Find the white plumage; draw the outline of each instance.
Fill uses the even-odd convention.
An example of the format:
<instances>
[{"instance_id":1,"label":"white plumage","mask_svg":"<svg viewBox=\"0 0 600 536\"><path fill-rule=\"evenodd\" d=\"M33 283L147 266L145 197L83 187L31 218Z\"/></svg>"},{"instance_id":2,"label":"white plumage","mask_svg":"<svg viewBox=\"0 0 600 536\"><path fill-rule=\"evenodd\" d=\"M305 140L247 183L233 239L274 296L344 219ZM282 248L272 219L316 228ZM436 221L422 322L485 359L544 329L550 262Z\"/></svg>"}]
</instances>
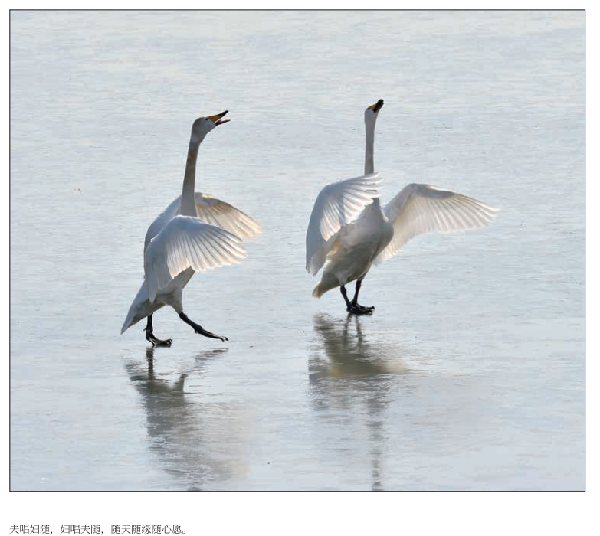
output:
<instances>
[{"instance_id":1,"label":"white plumage","mask_svg":"<svg viewBox=\"0 0 600 536\"><path fill-rule=\"evenodd\" d=\"M195 171L198 148L208 132L227 121L221 119L228 112L198 119L194 122L181 196L175 199L152 223L147 230L144 246L144 280L131 306L120 333L147 317L146 339L154 344L171 345L171 339L161 341L152 334L152 313L166 305L171 306L179 315L182 320L192 326L196 332L211 338L228 339L209 332L189 319L183 312L182 291L196 271L203 271L240 262L247 255L241 243L241 238L255 238L262 232L261 226L249 216L227 203L207 194L195 192Z\"/></svg>"},{"instance_id":2,"label":"white plumage","mask_svg":"<svg viewBox=\"0 0 600 536\"><path fill-rule=\"evenodd\" d=\"M339 230L356 219L367 205L371 203L373 199L379 196L380 179L378 173L357 177L330 184L323 188L316 199L310 219L307 234L307 271L313 275L319 271L325 262L327 253L331 250L332 245Z\"/></svg>"},{"instance_id":3,"label":"white plumage","mask_svg":"<svg viewBox=\"0 0 600 536\"><path fill-rule=\"evenodd\" d=\"M238 237L225 230L190 216L177 215L150 241L144 256L144 266L145 276L150 302L155 300L157 293L166 288L177 275L190 268L196 271L203 271L240 262L246 255Z\"/></svg>"},{"instance_id":4,"label":"white plumage","mask_svg":"<svg viewBox=\"0 0 600 536\"><path fill-rule=\"evenodd\" d=\"M262 233L261 225L245 213L226 202L205 193L195 192L194 197L197 217L201 220L226 230L245 240L256 238ZM182 196L180 195L154 220L147 230L144 247L144 252L149 243L170 220L181 213L181 204Z\"/></svg>"},{"instance_id":5,"label":"white plumage","mask_svg":"<svg viewBox=\"0 0 600 536\"><path fill-rule=\"evenodd\" d=\"M312 211L307 231L306 245L307 255L307 271L315 275L327 261L321 280L314 290L312 295L319 297L329 290L339 286L349 312L357 314L370 314L374 308L358 306L358 294L362 281L373 264L388 260L399 252L404 244L414 237L429 232L451 233L479 228L488 224L494 219L497 209L469 197L431 185L411 184L404 188L382 209L379 198L381 181L378 173L374 173L374 132L376 119L383 104L381 100L365 110L366 139L365 175L341 181L325 186L318 195ZM352 302L346 297L345 284L357 280L356 292Z\"/></svg>"},{"instance_id":6,"label":"white plumage","mask_svg":"<svg viewBox=\"0 0 600 536\"><path fill-rule=\"evenodd\" d=\"M405 243L414 237L427 232L436 232L447 234L460 231L473 230L489 224L494 218L498 210L475 199L430 185L416 184L410 184L401 190L385 207L384 214L394 227L394 234L392 240L380 255L380 261L385 261L397 254Z\"/></svg>"}]
</instances>

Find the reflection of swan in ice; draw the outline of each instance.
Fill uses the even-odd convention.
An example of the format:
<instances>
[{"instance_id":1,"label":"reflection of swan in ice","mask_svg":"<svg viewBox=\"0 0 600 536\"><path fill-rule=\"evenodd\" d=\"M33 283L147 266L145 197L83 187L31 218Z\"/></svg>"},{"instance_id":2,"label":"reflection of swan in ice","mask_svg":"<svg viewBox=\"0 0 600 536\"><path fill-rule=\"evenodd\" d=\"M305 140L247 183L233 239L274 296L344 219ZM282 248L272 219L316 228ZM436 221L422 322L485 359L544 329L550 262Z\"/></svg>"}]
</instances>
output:
<instances>
[{"instance_id":1,"label":"reflection of swan in ice","mask_svg":"<svg viewBox=\"0 0 600 536\"><path fill-rule=\"evenodd\" d=\"M385 410L388 404L389 391L394 382L394 377L411 372L402 364L401 357L404 351L393 344L375 341L363 330L361 323L364 319L358 316L349 316L344 320L335 320L322 313L314 316L314 330L319 336L315 354L309 361L309 371L313 410L325 419L331 418L330 413L343 409L343 417L336 417L336 420L344 420L344 426L353 431L352 438L363 416L370 448L372 490L383 490L381 459L385 441L384 429L385 419Z\"/></svg>"},{"instance_id":2,"label":"reflection of swan in ice","mask_svg":"<svg viewBox=\"0 0 600 536\"><path fill-rule=\"evenodd\" d=\"M200 352L196 355L195 364L177 375L175 381L171 381L168 375L157 373L154 361L154 348L147 348L146 353L147 371L142 363L131 362L124 364L131 382L143 399L150 450L158 455L162 468L176 480L176 486L187 490L214 489L227 480L244 472L241 450L243 429L237 426L230 426L232 418L237 424L239 417L231 411L239 408L205 403L202 394L194 391L188 380L204 375L208 364L228 350L218 349ZM218 449L213 447L213 440L218 443Z\"/></svg>"},{"instance_id":3,"label":"reflection of swan in ice","mask_svg":"<svg viewBox=\"0 0 600 536\"><path fill-rule=\"evenodd\" d=\"M314 331L321 335L324 351L329 361L324 364L314 364L317 376L337 376L352 377L363 376L367 377L382 374L400 374L410 372L402 362L398 347L381 342L370 342L363 332L361 325L362 319L348 315L344 321L335 320L322 313L314 316ZM354 334L350 328L350 324L354 324Z\"/></svg>"}]
</instances>

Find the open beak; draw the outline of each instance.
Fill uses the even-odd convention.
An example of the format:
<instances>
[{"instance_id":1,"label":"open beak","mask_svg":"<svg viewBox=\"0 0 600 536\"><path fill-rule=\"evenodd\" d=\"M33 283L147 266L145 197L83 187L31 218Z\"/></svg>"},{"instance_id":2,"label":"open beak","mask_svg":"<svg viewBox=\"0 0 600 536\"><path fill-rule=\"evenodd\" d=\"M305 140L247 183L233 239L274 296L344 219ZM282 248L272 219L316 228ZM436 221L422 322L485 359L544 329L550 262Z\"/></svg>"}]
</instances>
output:
<instances>
[{"instance_id":1,"label":"open beak","mask_svg":"<svg viewBox=\"0 0 600 536\"><path fill-rule=\"evenodd\" d=\"M212 121L215 125L216 126L223 124L230 121L229 119L222 120L222 116L223 117L228 113L228 109L223 112L215 115L209 116L208 115L208 119Z\"/></svg>"},{"instance_id":2,"label":"open beak","mask_svg":"<svg viewBox=\"0 0 600 536\"><path fill-rule=\"evenodd\" d=\"M376 113L378 113L381 108L383 107L384 101L381 99L374 104L368 107Z\"/></svg>"}]
</instances>

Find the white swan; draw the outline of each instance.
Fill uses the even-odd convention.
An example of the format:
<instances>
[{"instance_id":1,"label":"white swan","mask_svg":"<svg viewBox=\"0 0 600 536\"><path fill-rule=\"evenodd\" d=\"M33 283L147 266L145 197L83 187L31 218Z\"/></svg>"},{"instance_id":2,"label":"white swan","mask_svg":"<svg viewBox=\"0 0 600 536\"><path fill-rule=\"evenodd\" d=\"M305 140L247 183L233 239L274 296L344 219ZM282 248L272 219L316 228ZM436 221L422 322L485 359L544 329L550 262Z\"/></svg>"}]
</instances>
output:
<instances>
[{"instance_id":1,"label":"white swan","mask_svg":"<svg viewBox=\"0 0 600 536\"><path fill-rule=\"evenodd\" d=\"M479 228L491 222L497 210L475 199L430 185L411 184L402 189L383 209L380 204L379 194L380 182L379 174L374 172L374 136L376 119L384 101L380 100L365 110L366 140L365 175L330 184L323 188L317 197L311 215L306 236L307 271L315 275L327 261L321 280L314 290L312 295L318 298L328 291L339 286L348 312L355 314L371 314L374 308L358 305L358 296L363 280L373 264L387 260L399 252L403 245L415 236L432 231L448 233ZM356 291L352 301L348 300L345 285L356 280Z\"/></svg>"},{"instance_id":2,"label":"white swan","mask_svg":"<svg viewBox=\"0 0 600 536\"><path fill-rule=\"evenodd\" d=\"M144 246L144 266L145 278L130 308L120 333L147 317L146 339L154 345L171 346L172 339L160 340L153 335L152 314L165 305L171 306L183 321L192 326L198 334L224 341L228 339L205 330L187 317L182 308L182 291L196 271L201 271L240 262L246 255L239 238L254 238L262 231L261 226L254 220L234 207L207 194L195 192L195 170L199 146L207 134L217 126L230 121L222 118L228 111L196 119L193 124L183 182L182 195L173 201L155 220L147 230Z\"/></svg>"}]
</instances>

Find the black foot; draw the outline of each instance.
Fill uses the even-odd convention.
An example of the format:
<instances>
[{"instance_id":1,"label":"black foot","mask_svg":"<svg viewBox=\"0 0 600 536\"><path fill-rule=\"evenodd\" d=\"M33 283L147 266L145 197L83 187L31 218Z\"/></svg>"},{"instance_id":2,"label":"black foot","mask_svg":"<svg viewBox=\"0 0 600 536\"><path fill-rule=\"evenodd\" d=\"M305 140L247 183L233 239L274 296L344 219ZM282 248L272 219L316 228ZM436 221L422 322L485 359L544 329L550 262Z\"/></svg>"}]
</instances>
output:
<instances>
[{"instance_id":1,"label":"black foot","mask_svg":"<svg viewBox=\"0 0 600 536\"><path fill-rule=\"evenodd\" d=\"M194 327L195 332L206 337L218 339L224 342L228 341L228 337L220 336L206 330L200 326L196 327L198 328Z\"/></svg>"},{"instance_id":2,"label":"black foot","mask_svg":"<svg viewBox=\"0 0 600 536\"><path fill-rule=\"evenodd\" d=\"M350 304L347 308L347 312L351 314L362 315L366 315L364 314L371 315L376 307L372 306L362 306L358 304Z\"/></svg>"},{"instance_id":3,"label":"black foot","mask_svg":"<svg viewBox=\"0 0 600 536\"><path fill-rule=\"evenodd\" d=\"M205 336L205 337L218 339L224 342L228 341L228 338L221 336L217 335L206 330L201 326L190 319L189 319L185 313L181 312L179 316L182 320L193 328L196 333Z\"/></svg>"},{"instance_id":4,"label":"black foot","mask_svg":"<svg viewBox=\"0 0 600 536\"><path fill-rule=\"evenodd\" d=\"M171 347L172 343L172 339L170 338L165 340L161 340L154 336L152 332L145 329L143 330L146 331L146 340L151 343L153 347Z\"/></svg>"}]
</instances>

